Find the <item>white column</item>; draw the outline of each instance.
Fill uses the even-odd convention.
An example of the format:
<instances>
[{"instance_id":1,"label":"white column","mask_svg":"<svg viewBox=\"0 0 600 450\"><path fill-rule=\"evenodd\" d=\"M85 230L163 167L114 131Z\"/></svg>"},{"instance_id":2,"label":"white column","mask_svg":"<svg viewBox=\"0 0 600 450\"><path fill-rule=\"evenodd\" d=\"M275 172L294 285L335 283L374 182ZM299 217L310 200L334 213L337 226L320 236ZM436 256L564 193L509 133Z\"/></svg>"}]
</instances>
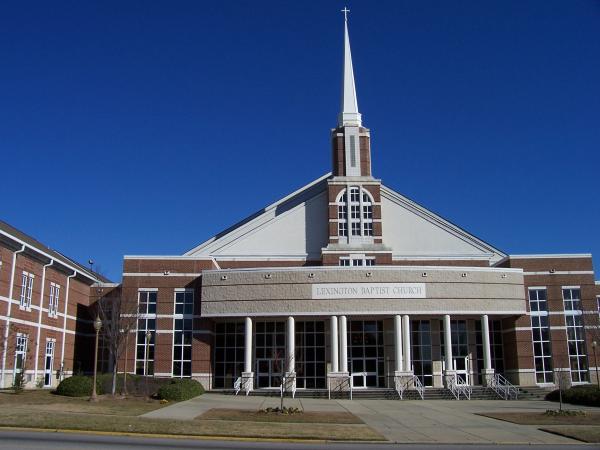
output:
<instances>
[{"instance_id":1,"label":"white column","mask_svg":"<svg viewBox=\"0 0 600 450\"><path fill-rule=\"evenodd\" d=\"M412 372L411 352L410 325L410 319L408 315L404 315L402 318L402 325L403 345L404 359L403 370L406 372Z\"/></svg>"},{"instance_id":2,"label":"white column","mask_svg":"<svg viewBox=\"0 0 600 450\"><path fill-rule=\"evenodd\" d=\"M346 316L340 316L339 332L340 360L340 371L345 373L348 372L347 347L347 321Z\"/></svg>"},{"instance_id":3,"label":"white column","mask_svg":"<svg viewBox=\"0 0 600 450\"><path fill-rule=\"evenodd\" d=\"M245 322L245 347L244 370L245 373L252 373L252 320L250 317L246 317Z\"/></svg>"},{"instance_id":4,"label":"white column","mask_svg":"<svg viewBox=\"0 0 600 450\"><path fill-rule=\"evenodd\" d=\"M402 342L402 338L401 315L395 315L394 320L395 342L395 348L396 370L398 372L403 372L403 355Z\"/></svg>"},{"instance_id":5,"label":"white column","mask_svg":"<svg viewBox=\"0 0 600 450\"><path fill-rule=\"evenodd\" d=\"M330 329L331 345L331 372L335 373L339 371L339 367L338 364L339 360L338 355L338 318L335 316L331 316Z\"/></svg>"},{"instance_id":6,"label":"white column","mask_svg":"<svg viewBox=\"0 0 600 450\"><path fill-rule=\"evenodd\" d=\"M287 349L288 369L288 373L295 373L295 322L294 317L290 316L289 315L287 323Z\"/></svg>"},{"instance_id":7,"label":"white column","mask_svg":"<svg viewBox=\"0 0 600 450\"><path fill-rule=\"evenodd\" d=\"M445 355L445 372L451 372L454 370L453 365L452 344L451 337L451 326L450 315L444 315L444 333Z\"/></svg>"},{"instance_id":8,"label":"white column","mask_svg":"<svg viewBox=\"0 0 600 450\"><path fill-rule=\"evenodd\" d=\"M487 370L492 370L490 343L489 328L488 315L482 315L481 318L482 340L483 345L483 349L484 369Z\"/></svg>"}]
</instances>

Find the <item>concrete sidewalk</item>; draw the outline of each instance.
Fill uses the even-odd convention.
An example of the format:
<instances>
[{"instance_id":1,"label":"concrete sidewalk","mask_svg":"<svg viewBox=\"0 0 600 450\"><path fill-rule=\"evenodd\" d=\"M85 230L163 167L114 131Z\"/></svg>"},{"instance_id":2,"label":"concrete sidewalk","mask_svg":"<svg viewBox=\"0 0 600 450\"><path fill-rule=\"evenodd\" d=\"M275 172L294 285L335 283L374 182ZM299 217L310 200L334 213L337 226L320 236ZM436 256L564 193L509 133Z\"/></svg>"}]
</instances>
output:
<instances>
[{"instance_id":1,"label":"concrete sidewalk","mask_svg":"<svg viewBox=\"0 0 600 450\"><path fill-rule=\"evenodd\" d=\"M332 411L347 411L353 413L392 442L406 443L476 443L535 444L573 444L579 442L567 438L540 431L537 426L519 425L476 415L483 412L543 411L558 407L555 403L540 401L509 401L495 400L473 401L455 401L451 400L429 401L357 400L295 399L285 398L284 406L296 407L309 411L327 412ZM279 406L281 400L277 397L241 396L214 394L206 394L196 398L144 414L142 418L190 420L211 409L218 408L254 410ZM577 409L600 411L598 408L576 406Z\"/></svg>"}]
</instances>

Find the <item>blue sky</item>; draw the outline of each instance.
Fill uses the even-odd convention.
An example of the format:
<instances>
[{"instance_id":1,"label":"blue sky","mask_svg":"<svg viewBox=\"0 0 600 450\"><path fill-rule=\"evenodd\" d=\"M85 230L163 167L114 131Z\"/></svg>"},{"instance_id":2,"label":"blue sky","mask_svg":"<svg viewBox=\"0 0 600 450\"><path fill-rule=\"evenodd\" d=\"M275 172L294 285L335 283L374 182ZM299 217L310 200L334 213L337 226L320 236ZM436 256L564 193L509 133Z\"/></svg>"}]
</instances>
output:
<instances>
[{"instance_id":1,"label":"blue sky","mask_svg":"<svg viewBox=\"0 0 600 450\"><path fill-rule=\"evenodd\" d=\"M239 220L330 170L330 130L335 124L339 106L343 26L341 8L348 5L358 99L364 122L372 131L373 171L384 183L508 253L593 253L600 256L599 156L600 148L600 7L599 1L360 1L126 2L5 2L0 8L0 151L2 170L0 218L81 262L93 257L101 271L114 280L120 279L123 254L180 254Z\"/></svg>"}]
</instances>

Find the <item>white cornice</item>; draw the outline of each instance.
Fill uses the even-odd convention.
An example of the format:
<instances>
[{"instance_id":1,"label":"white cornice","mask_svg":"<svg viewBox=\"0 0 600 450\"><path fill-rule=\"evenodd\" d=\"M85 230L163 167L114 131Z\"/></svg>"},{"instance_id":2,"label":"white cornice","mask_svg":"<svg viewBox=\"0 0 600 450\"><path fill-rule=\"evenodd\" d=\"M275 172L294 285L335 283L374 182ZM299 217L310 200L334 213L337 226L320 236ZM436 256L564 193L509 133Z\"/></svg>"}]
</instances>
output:
<instances>
[{"instance_id":1,"label":"white cornice","mask_svg":"<svg viewBox=\"0 0 600 450\"><path fill-rule=\"evenodd\" d=\"M238 272L255 272L259 273L268 272L313 272L337 270L342 271L364 271L368 272L387 271L402 271L431 272L435 270L439 271L456 272L480 272L503 273L513 273L522 274L523 270L519 268L474 267L464 266L407 266L395 265L393 266L362 266L351 267L329 266L313 266L291 267L273 267L223 269L217 270L211 269L203 270L202 273L207 274L216 273L220 274Z\"/></svg>"},{"instance_id":2,"label":"white cornice","mask_svg":"<svg viewBox=\"0 0 600 450\"><path fill-rule=\"evenodd\" d=\"M175 255L124 255L123 259L144 260L200 260L204 261L206 260L210 261L213 259L209 256L197 256Z\"/></svg>"},{"instance_id":3,"label":"white cornice","mask_svg":"<svg viewBox=\"0 0 600 450\"><path fill-rule=\"evenodd\" d=\"M583 253L581 254L526 254L512 255L514 254L507 255L507 259L550 259L573 258L591 258L593 254L589 253Z\"/></svg>"},{"instance_id":4,"label":"white cornice","mask_svg":"<svg viewBox=\"0 0 600 450\"><path fill-rule=\"evenodd\" d=\"M392 254L392 259L399 261L422 260L441 260L439 261L466 260L489 261L493 257L494 253L482 253L484 254L476 255L471 254L441 255L437 254L427 255L420 254L420 255Z\"/></svg>"}]
</instances>

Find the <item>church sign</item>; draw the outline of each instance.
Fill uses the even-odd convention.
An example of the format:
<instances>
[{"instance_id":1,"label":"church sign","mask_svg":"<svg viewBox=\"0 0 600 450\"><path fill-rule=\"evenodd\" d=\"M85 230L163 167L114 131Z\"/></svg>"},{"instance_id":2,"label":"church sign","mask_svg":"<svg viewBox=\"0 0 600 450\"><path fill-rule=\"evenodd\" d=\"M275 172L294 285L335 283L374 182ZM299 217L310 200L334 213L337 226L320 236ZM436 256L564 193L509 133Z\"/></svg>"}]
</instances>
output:
<instances>
[{"instance_id":1,"label":"church sign","mask_svg":"<svg viewBox=\"0 0 600 450\"><path fill-rule=\"evenodd\" d=\"M424 283L329 283L325 284L312 284L312 299L397 299L426 298L426 289Z\"/></svg>"}]
</instances>

